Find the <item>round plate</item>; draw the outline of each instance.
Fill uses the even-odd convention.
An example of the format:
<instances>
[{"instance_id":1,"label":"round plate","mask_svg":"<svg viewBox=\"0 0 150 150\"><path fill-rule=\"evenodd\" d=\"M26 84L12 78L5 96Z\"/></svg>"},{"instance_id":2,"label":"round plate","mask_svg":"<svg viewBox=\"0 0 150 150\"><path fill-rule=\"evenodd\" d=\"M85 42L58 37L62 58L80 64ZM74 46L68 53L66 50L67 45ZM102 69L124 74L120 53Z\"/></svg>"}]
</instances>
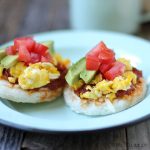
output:
<instances>
[{"instance_id":1,"label":"round plate","mask_svg":"<svg viewBox=\"0 0 150 150\"><path fill-rule=\"evenodd\" d=\"M1 99L0 104L0 122L7 125L27 130L35 131L50 132L55 131L59 132L82 131L89 131L93 130L110 128L127 124L140 120L150 115L150 108L149 110L150 102L150 91L148 91L146 96L144 100L136 105L126 110L113 114L105 116L90 117L74 113L64 103L63 96L54 101L40 104L27 104L15 103L5 100ZM116 52L117 56L123 56L128 58L132 60L133 65L138 65L139 69L143 70L144 76L147 80L150 80L150 69L149 60L150 44L148 41L135 37L118 33L101 31L59 31L55 32L48 32L34 35L36 40L41 41L45 41L50 39L55 41L55 46L57 51L65 57L70 58L73 63L83 56L94 46L101 40L105 42L108 47L112 48Z\"/></svg>"}]
</instances>

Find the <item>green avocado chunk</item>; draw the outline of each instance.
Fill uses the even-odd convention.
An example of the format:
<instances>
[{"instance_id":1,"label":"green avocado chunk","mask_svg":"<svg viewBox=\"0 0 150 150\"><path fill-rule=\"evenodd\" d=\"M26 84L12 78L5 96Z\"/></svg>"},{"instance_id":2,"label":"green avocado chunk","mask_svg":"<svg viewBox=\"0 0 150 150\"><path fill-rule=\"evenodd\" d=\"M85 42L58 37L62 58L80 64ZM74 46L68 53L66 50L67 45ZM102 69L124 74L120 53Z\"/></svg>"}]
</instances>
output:
<instances>
[{"instance_id":1,"label":"green avocado chunk","mask_svg":"<svg viewBox=\"0 0 150 150\"><path fill-rule=\"evenodd\" d=\"M54 46L54 41L45 41L40 44L42 44L48 47L49 48L49 52L53 55L55 53Z\"/></svg>"},{"instance_id":2,"label":"green avocado chunk","mask_svg":"<svg viewBox=\"0 0 150 150\"><path fill-rule=\"evenodd\" d=\"M9 55L5 57L1 60L1 64L3 67L8 69L9 68L16 64L18 61L18 55Z\"/></svg>"},{"instance_id":3,"label":"green avocado chunk","mask_svg":"<svg viewBox=\"0 0 150 150\"><path fill-rule=\"evenodd\" d=\"M5 49L0 49L0 60L1 60L6 56L6 52Z\"/></svg>"},{"instance_id":4,"label":"green avocado chunk","mask_svg":"<svg viewBox=\"0 0 150 150\"><path fill-rule=\"evenodd\" d=\"M70 67L68 72L65 78L68 84L71 86L80 79L80 74L84 69L86 65L85 57L81 59Z\"/></svg>"},{"instance_id":5,"label":"green avocado chunk","mask_svg":"<svg viewBox=\"0 0 150 150\"><path fill-rule=\"evenodd\" d=\"M96 71L92 71L86 70L86 68L84 68L84 69L80 74L80 78L83 79L86 84L88 84L94 77L96 73Z\"/></svg>"}]
</instances>

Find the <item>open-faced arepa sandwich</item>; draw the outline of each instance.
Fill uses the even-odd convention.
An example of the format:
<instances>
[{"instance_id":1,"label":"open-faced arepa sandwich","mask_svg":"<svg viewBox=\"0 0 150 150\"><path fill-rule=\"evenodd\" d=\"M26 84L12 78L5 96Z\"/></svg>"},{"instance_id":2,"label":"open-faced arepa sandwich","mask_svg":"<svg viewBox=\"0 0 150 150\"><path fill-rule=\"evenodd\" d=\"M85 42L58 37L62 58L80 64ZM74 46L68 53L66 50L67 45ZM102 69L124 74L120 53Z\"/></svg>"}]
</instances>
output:
<instances>
[{"instance_id":1,"label":"open-faced arepa sandwich","mask_svg":"<svg viewBox=\"0 0 150 150\"><path fill-rule=\"evenodd\" d=\"M111 114L125 109L130 107L134 105L143 99L145 95L146 91L146 85L141 71L131 65L130 61L124 58L115 58L115 52L109 48L101 41L99 44L90 51L89 51L85 57L81 59L70 67L66 76L66 80L68 84L64 92L65 101L70 108L75 112L84 114L89 115L102 115Z\"/></svg>"},{"instance_id":2,"label":"open-faced arepa sandwich","mask_svg":"<svg viewBox=\"0 0 150 150\"><path fill-rule=\"evenodd\" d=\"M9 46L0 50L0 97L9 100L16 102L29 103L36 103L48 101L52 101L53 100L62 94L64 88L66 83L65 78L67 71L69 63L69 59L63 59L60 54L55 53L52 41L48 41L40 43L35 41L32 37L23 37L19 38L16 38L11 46Z\"/></svg>"}]
</instances>

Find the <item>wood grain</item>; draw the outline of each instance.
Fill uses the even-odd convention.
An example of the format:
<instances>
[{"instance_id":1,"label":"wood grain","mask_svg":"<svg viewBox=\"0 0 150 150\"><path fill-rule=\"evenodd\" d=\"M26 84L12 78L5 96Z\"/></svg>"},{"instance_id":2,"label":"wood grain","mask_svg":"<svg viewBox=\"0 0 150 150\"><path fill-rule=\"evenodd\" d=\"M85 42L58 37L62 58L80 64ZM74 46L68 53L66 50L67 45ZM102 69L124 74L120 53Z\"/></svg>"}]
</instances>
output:
<instances>
[{"instance_id":1,"label":"wood grain","mask_svg":"<svg viewBox=\"0 0 150 150\"><path fill-rule=\"evenodd\" d=\"M23 30L20 29L20 34L23 35L39 32L54 30L61 29L65 29L69 27L68 16L68 9L66 8L68 4L67 1L68 0L60 0L62 1L56 0L49 0L51 1L45 0L46 1L38 0L30 0L30 4L28 5L22 26Z\"/></svg>"},{"instance_id":2,"label":"wood grain","mask_svg":"<svg viewBox=\"0 0 150 150\"><path fill-rule=\"evenodd\" d=\"M81 150L79 149L86 150L126 150L126 137L125 130L123 129L118 129L116 130L112 130L104 132L98 133L95 130L95 133L91 133L85 134L86 133L80 134L59 134L53 135L32 133L28 133L25 137L25 139L22 146L23 149L36 150L43 150L41 149L48 150Z\"/></svg>"},{"instance_id":3,"label":"wood grain","mask_svg":"<svg viewBox=\"0 0 150 150\"><path fill-rule=\"evenodd\" d=\"M3 126L0 126L0 150L18 150L20 149L23 137L23 131L21 131L11 128Z\"/></svg>"},{"instance_id":4,"label":"wood grain","mask_svg":"<svg viewBox=\"0 0 150 150\"><path fill-rule=\"evenodd\" d=\"M8 41L16 35L18 31L18 27L19 29L21 25L21 21L24 15L24 14L26 3L25 1L15 0L15 10L12 6L14 5L14 1L2 0L0 0L0 43L4 43L4 42ZM23 137L23 132L18 130L0 125L0 150L19 150L21 146L21 144Z\"/></svg>"},{"instance_id":5,"label":"wood grain","mask_svg":"<svg viewBox=\"0 0 150 150\"><path fill-rule=\"evenodd\" d=\"M127 129L127 137L128 145L127 143L128 150L135 150L139 149L146 150L150 150L150 120L147 121L142 123L141 123L135 126L129 127Z\"/></svg>"},{"instance_id":6,"label":"wood grain","mask_svg":"<svg viewBox=\"0 0 150 150\"><path fill-rule=\"evenodd\" d=\"M4 42L8 41L16 36L17 33L19 28L21 28L21 22L23 19L26 7L27 1L25 1L15 0L15 4L14 1L8 0L0 0L0 43L4 43ZM12 7L13 6L15 7Z\"/></svg>"}]
</instances>

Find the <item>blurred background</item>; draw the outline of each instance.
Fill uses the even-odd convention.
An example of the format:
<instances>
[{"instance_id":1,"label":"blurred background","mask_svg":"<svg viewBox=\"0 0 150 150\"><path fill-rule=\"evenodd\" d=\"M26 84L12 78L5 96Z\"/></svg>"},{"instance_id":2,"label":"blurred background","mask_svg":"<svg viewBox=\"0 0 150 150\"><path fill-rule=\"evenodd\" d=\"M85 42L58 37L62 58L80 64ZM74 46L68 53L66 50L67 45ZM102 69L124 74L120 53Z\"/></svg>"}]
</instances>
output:
<instances>
[{"instance_id":1,"label":"blurred background","mask_svg":"<svg viewBox=\"0 0 150 150\"><path fill-rule=\"evenodd\" d=\"M108 0L110 1L102 0L0 0L0 43L5 42L15 37L33 33L48 31L64 29L85 30L92 29L99 30L107 30L116 31L139 35L146 38L150 38L150 0Z\"/></svg>"}]
</instances>

